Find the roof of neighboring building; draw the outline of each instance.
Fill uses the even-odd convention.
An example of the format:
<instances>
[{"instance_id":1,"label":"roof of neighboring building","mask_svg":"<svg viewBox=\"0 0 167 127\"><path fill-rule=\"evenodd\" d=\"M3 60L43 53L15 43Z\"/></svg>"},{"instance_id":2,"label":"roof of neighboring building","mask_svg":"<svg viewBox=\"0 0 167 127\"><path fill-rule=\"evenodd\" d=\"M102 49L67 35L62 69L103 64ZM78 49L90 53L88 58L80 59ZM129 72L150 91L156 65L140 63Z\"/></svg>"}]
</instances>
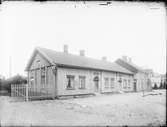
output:
<instances>
[{"instance_id":1,"label":"roof of neighboring building","mask_svg":"<svg viewBox=\"0 0 167 127\"><path fill-rule=\"evenodd\" d=\"M119 72L129 74L133 74L132 72L126 69L115 63L107 62L109 61L99 60L95 59L84 56L74 55L69 53L59 52L52 50L44 48L38 47L34 49L34 51L27 65L26 70L28 70L33 60L35 53L38 52L46 58L51 64L60 66L64 66L75 67L84 68L100 70L111 71L115 72Z\"/></svg>"},{"instance_id":2,"label":"roof of neighboring building","mask_svg":"<svg viewBox=\"0 0 167 127\"><path fill-rule=\"evenodd\" d=\"M136 73L139 72L145 72L142 68L131 62L125 61L124 59L120 59L120 58L116 60L116 63L125 68L131 71L132 72Z\"/></svg>"}]
</instances>

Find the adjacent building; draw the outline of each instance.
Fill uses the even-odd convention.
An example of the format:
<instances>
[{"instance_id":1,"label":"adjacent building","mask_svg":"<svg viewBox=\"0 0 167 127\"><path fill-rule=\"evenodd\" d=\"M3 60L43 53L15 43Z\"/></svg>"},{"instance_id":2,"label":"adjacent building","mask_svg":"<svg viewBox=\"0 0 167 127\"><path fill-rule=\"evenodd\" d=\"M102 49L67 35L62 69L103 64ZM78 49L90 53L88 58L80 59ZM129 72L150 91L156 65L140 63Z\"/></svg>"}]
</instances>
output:
<instances>
[{"instance_id":1,"label":"adjacent building","mask_svg":"<svg viewBox=\"0 0 167 127\"><path fill-rule=\"evenodd\" d=\"M161 83L164 85L166 85L166 74L153 73L153 76L151 78L152 86L153 88L156 84L158 88L160 87Z\"/></svg>"},{"instance_id":2,"label":"adjacent building","mask_svg":"<svg viewBox=\"0 0 167 127\"><path fill-rule=\"evenodd\" d=\"M132 72L133 72L134 76L133 74L134 86L134 91L150 91L152 89L151 82L150 73L148 73L148 72L144 70L140 67L136 65L132 62L131 58L126 57L128 56L124 56L121 58L116 60L116 63L121 66Z\"/></svg>"},{"instance_id":3,"label":"adjacent building","mask_svg":"<svg viewBox=\"0 0 167 127\"><path fill-rule=\"evenodd\" d=\"M166 84L165 85L167 84L167 79L166 78L167 74L162 74L161 76L161 80L162 84Z\"/></svg>"}]
</instances>

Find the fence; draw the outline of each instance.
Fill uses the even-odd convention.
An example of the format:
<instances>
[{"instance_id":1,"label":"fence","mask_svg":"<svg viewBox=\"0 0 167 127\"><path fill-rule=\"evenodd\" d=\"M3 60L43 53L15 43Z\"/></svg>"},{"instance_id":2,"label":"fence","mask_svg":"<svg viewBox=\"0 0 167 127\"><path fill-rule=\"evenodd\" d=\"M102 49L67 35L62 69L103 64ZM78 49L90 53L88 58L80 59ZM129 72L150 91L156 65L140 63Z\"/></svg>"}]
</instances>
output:
<instances>
[{"instance_id":1,"label":"fence","mask_svg":"<svg viewBox=\"0 0 167 127\"><path fill-rule=\"evenodd\" d=\"M52 97L53 99L54 95L54 89L52 85L47 85L40 87L36 85L30 86L32 85L24 84L12 84L11 87L11 96L14 97L21 98L28 101L30 99L48 98Z\"/></svg>"}]
</instances>

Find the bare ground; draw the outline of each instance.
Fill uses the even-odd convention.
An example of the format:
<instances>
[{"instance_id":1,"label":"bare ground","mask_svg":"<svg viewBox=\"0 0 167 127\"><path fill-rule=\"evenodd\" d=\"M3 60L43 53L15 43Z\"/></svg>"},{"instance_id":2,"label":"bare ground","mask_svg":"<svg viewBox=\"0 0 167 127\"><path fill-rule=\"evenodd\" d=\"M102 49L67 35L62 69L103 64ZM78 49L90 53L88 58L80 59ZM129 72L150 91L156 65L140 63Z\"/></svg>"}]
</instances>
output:
<instances>
[{"instance_id":1,"label":"bare ground","mask_svg":"<svg viewBox=\"0 0 167 127\"><path fill-rule=\"evenodd\" d=\"M84 98L80 98L61 100L49 100L35 101L23 102L15 101L12 97L2 96L0 98L0 115L1 125L45 125L49 126L54 125L72 125L70 126L79 125L114 125L112 126L121 125L134 125L157 126L166 124L166 90L158 90L144 94L147 95L143 97L141 93L127 93L119 94L103 95Z\"/></svg>"}]
</instances>

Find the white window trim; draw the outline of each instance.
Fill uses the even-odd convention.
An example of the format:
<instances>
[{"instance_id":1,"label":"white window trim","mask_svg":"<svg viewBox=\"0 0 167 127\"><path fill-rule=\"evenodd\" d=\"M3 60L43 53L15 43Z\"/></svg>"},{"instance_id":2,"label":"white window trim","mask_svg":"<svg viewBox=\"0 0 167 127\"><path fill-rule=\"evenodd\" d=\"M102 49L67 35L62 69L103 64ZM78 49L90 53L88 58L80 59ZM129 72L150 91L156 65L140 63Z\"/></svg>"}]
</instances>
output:
<instances>
[{"instance_id":1,"label":"white window trim","mask_svg":"<svg viewBox=\"0 0 167 127\"><path fill-rule=\"evenodd\" d=\"M104 79L104 86L107 90L109 87L109 79L110 78L106 77ZM107 87L106 84L106 78L108 82Z\"/></svg>"},{"instance_id":2,"label":"white window trim","mask_svg":"<svg viewBox=\"0 0 167 127\"><path fill-rule=\"evenodd\" d=\"M66 90L74 90L75 88L75 76L73 75L66 75L66 80L67 78L66 83ZM67 87L68 85L68 77L72 77L73 79L73 83L71 87Z\"/></svg>"},{"instance_id":3,"label":"white window trim","mask_svg":"<svg viewBox=\"0 0 167 127\"><path fill-rule=\"evenodd\" d=\"M86 89L86 76L79 76L79 89ZM82 86L81 81L83 78L84 80L84 86Z\"/></svg>"},{"instance_id":4,"label":"white window trim","mask_svg":"<svg viewBox=\"0 0 167 127\"><path fill-rule=\"evenodd\" d=\"M113 88L111 89L115 88L115 78L111 77L110 80L110 88ZM111 83L111 81L112 81L112 82ZM114 84L111 84L112 83Z\"/></svg>"}]
</instances>

